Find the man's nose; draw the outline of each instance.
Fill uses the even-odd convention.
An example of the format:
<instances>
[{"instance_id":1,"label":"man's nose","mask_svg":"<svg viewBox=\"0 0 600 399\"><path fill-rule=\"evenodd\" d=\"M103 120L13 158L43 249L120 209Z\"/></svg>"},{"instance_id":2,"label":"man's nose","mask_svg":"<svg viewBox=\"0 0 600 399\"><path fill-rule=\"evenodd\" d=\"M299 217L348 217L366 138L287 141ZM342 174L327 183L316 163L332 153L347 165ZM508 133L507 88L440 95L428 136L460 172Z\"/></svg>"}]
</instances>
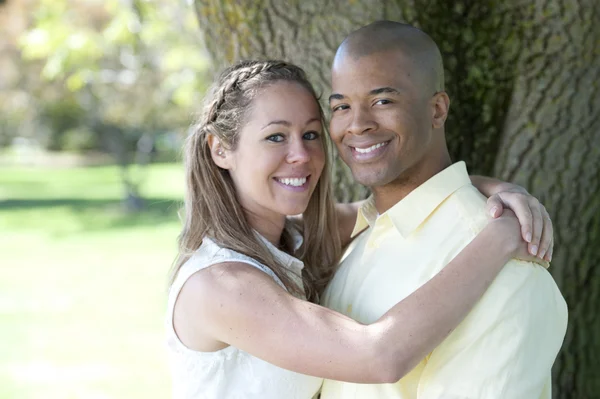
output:
<instances>
[{"instance_id":1,"label":"man's nose","mask_svg":"<svg viewBox=\"0 0 600 399\"><path fill-rule=\"evenodd\" d=\"M352 119L347 129L349 133L356 135L361 135L370 131L376 129L377 124L373 119L371 114L368 108L364 106L354 107L352 115Z\"/></svg>"}]
</instances>

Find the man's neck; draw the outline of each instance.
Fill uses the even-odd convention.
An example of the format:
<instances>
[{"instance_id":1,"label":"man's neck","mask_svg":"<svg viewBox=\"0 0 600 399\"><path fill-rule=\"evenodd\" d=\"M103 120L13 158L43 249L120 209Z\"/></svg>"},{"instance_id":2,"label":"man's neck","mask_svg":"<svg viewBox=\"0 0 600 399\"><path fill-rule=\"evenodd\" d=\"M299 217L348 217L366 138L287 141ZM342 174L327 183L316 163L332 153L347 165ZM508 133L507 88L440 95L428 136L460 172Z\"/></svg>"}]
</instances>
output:
<instances>
[{"instance_id":1,"label":"man's neck","mask_svg":"<svg viewBox=\"0 0 600 399\"><path fill-rule=\"evenodd\" d=\"M433 161L419 163L408 169L395 180L383 186L375 187L371 187L373 194L376 208L379 214L382 214L388 210L403 199L414 190L431 178L451 165L451 161L449 156L440 157Z\"/></svg>"}]
</instances>

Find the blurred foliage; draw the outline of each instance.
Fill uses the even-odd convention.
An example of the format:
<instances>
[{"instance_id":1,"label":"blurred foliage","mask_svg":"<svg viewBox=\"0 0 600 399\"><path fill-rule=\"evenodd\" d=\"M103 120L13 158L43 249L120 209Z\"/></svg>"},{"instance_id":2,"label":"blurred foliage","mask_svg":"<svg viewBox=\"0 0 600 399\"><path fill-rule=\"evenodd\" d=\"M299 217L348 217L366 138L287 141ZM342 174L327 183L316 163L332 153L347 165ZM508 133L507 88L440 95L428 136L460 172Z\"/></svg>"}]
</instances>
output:
<instances>
[{"instance_id":1,"label":"blurred foliage","mask_svg":"<svg viewBox=\"0 0 600 399\"><path fill-rule=\"evenodd\" d=\"M154 140L164 134L171 135L186 129L204 90L209 63L201 41L194 13L187 3L167 0L87 0L14 0L0 7L1 51L0 64L8 73L0 79L0 146L9 145L14 137L32 138L49 150L85 151L94 149L116 154L120 163L126 163L125 154L138 149L140 137L150 137ZM163 144L171 141L160 138ZM15 27L15 20L22 24Z\"/></svg>"}]
</instances>

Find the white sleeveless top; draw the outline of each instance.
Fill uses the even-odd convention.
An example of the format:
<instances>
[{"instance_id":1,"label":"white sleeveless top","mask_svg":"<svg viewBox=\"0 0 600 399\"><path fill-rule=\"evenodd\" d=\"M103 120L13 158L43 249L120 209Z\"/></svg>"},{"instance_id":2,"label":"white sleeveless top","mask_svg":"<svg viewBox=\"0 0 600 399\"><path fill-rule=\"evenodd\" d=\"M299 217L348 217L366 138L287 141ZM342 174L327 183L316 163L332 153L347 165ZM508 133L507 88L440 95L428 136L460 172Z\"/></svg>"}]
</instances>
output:
<instances>
[{"instance_id":1,"label":"white sleeveless top","mask_svg":"<svg viewBox=\"0 0 600 399\"><path fill-rule=\"evenodd\" d=\"M282 283L270 269L247 256L219 246L211 239L204 239L202 245L195 253L181 268L169 292L166 322L167 344L172 375L173 399L310 399L316 396L322 384L322 379L297 373L275 366L234 347L230 346L215 352L201 352L189 349L178 339L173 326L173 311L175 302L183 285L189 277L198 271L217 263L226 262L242 262L261 270L270 276L283 287ZM304 266L301 261L279 250L264 238L260 237L272 253L290 270L295 271L291 275L292 279L298 278ZM295 237L297 248L301 243L302 237L298 233Z\"/></svg>"}]
</instances>

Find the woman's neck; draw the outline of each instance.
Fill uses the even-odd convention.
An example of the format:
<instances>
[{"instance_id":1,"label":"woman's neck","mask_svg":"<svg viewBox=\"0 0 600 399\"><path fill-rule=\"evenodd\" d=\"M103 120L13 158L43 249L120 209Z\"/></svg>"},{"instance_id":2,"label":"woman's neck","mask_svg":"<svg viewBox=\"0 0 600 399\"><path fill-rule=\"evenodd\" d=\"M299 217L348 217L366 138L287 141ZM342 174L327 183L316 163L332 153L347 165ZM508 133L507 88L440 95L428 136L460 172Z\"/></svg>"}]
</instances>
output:
<instances>
[{"instance_id":1,"label":"woman's neck","mask_svg":"<svg viewBox=\"0 0 600 399\"><path fill-rule=\"evenodd\" d=\"M285 216L278 217L276 221L275 218L268 218L248 213L247 214L247 218L250 226L276 247L280 246L281 237L284 229L286 220Z\"/></svg>"}]
</instances>

